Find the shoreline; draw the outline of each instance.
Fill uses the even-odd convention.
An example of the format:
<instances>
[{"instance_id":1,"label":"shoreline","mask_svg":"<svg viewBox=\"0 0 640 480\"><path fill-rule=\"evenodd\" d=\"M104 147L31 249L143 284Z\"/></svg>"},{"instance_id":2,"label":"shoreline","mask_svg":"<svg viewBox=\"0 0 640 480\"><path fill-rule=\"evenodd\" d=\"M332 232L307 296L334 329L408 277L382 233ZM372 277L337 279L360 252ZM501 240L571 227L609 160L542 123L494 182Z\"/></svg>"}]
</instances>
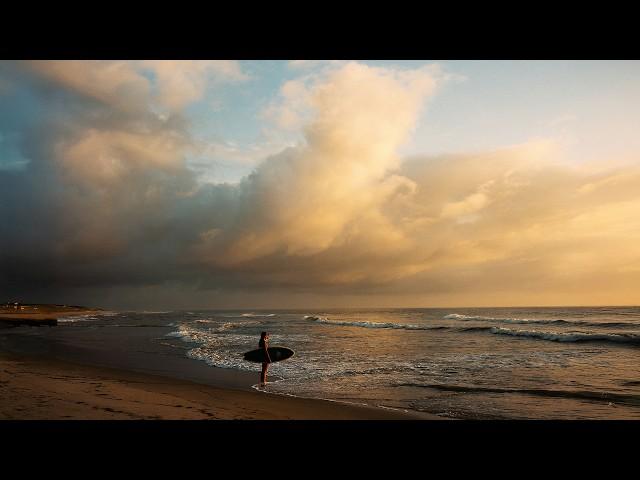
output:
<instances>
[{"instance_id":1,"label":"shoreline","mask_svg":"<svg viewBox=\"0 0 640 480\"><path fill-rule=\"evenodd\" d=\"M441 417L429 414L320 398L309 398L260 390L246 372L216 368L185 358L164 358L160 364L156 358L140 356L123 360L111 354L89 349L58 345L54 348L35 339L12 335L2 339L0 351L0 419L8 420L99 419L204 419L315 420L446 420ZM19 310L0 307L0 326L9 327L24 325L40 327L58 325L59 317L100 314L106 311L99 308L45 304L30 304Z\"/></svg>"},{"instance_id":2,"label":"shoreline","mask_svg":"<svg viewBox=\"0 0 640 480\"><path fill-rule=\"evenodd\" d=\"M64 420L139 419L175 420L179 419L270 420L447 420L441 417L417 412L407 412L372 406L356 405L330 400L305 398L266 392L219 387L176 378L107 367L91 366L48 357L1 352L0 359L0 420Z\"/></svg>"}]
</instances>

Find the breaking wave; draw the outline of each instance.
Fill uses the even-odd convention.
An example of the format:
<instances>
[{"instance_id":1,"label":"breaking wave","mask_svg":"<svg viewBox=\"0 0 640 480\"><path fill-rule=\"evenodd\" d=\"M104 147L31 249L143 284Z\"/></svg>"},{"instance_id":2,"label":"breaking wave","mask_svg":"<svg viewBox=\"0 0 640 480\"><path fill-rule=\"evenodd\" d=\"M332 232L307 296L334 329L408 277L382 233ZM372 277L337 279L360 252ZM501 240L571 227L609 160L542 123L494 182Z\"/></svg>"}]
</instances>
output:
<instances>
[{"instance_id":1,"label":"breaking wave","mask_svg":"<svg viewBox=\"0 0 640 480\"><path fill-rule=\"evenodd\" d=\"M246 322L240 323L230 322L226 322L216 327L210 328L205 330L193 327L187 324L182 324L178 326L178 330L169 333L164 336L177 337L187 342L202 343L208 343L218 338L215 334L259 323L257 322ZM195 323L211 323L207 320L199 320ZM247 338L253 339L256 335L246 335Z\"/></svg>"},{"instance_id":2,"label":"breaking wave","mask_svg":"<svg viewBox=\"0 0 640 480\"><path fill-rule=\"evenodd\" d=\"M551 319L538 319L516 318L505 318L465 315L459 314L449 314L442 317L445 319L450 319L464 321L483 321L513 324L530 324L553 325L577 325L599 327L632 328L640 328L640 324L636 324L627 322L604 322L577 320Z\"/></svg>"},{"instance_id":3,"label":"breaking wave","mask_svg":"<svg viewBox=\"0 0 640 480\"><path fill-rule=\"evenodd\" d=\"M320 323L341 326L346 326L368 328L381 328L394 329L417 330L428 330L445 329L449 327L437 326L433 326L409 324L385 323L379 322L357 321L352 322L344 321L331 320L325 317L307 315L303 317L308 320L314 321Z\"/></svg>"},{"instance_id":4,"label":"breaking wave","mask_svg":"<svg viewBox=\"0 0 640 480\"><path fill-rule=\"evenodd\" d=\"M526 337L559 342L608 342L640 345L640 335L636 334L620 333L611 333L607 334L580 332L566 332L568 333L538 331L520 330L497 327L489 327L488 330L494 334L516 336Z\"/></svg>"},{"instance_id":5,"label":"breaking wave","mask_svg":"<svg viewBox=\"0 0 640 480\"><path fill-rule=\"evenodd\" d=\"M212 340L212 337L210 333L205 331L199 330L195 328L190 327L187 325L179 325L178 330L166 334L165 336L170 337L176 337L186 342L200 343L203 344L208 342Z\"/></svg>"},{"instance_id":6,"label":"breaking wave","mask_svg":"<svg viewBox=\"0 0 640 480\"><path fill-rule=\"evenodd\" d=\"M217 325L217 328L210 328L211 331L222 331L231 329L236 328L249 327L261 324L259 321L237 322L225 322L220 325L220 322L213 319L200 319L194 321L194 323L204 325Z\"/></svg>"}]
</instances>

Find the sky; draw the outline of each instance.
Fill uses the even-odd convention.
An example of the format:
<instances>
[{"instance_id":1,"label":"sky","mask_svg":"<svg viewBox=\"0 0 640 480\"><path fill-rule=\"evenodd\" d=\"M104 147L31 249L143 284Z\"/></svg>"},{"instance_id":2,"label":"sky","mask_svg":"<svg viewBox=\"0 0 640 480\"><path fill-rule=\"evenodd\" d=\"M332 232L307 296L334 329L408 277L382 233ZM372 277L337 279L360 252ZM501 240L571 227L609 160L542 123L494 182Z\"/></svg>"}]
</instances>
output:
<instances>
[{"instance_id":1,"label":"sky","mask_svg":"<svg viewBox=\"0 0 640 480\"><path fill-rule=\"evenodd\" d=\"M93 305L108 308L294 308L594 305L640 305L640 61L61 61L0 61L0 290L7 299Z\"/></svg>"}]
</instances>

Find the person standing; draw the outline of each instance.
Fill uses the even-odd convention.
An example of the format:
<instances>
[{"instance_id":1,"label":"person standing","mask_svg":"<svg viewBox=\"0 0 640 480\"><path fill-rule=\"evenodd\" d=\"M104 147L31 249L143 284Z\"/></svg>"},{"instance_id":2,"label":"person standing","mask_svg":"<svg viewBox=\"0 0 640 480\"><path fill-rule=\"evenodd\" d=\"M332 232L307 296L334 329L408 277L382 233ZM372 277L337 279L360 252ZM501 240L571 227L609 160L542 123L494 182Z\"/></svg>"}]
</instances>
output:
<instances>
[{"instance_id":1,"label":"person standing","mask_svg":"<svg viewBox=\"0 0 640 480\"><path fill-rule=\"evenodd\" d=\"M266 384L267 376L267 372L271 361L268 350L268 346L269 336L267 332L263 331L259 342L259 348L263 350L264 354L264 360L262 364L261 381L262 384Z\"/></svg>"}]
</instances>

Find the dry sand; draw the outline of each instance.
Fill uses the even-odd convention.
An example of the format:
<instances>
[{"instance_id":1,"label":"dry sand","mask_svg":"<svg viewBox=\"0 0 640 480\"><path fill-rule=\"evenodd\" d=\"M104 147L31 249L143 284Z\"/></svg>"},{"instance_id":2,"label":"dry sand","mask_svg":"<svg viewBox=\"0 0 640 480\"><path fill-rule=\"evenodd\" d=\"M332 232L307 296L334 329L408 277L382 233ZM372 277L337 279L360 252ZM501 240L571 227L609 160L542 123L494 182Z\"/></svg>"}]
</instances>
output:
<instances>
[{"instance_id":1,"label":"dry sand","mask_svg":"<svg viewBox=\"0 0 640 480\"><path fill-rule=\"evenodd\" d=\"M364 420L441 419L441 417L358 406L320 400L305 399L240 390L223 389L175 379L101 367L92 367L53 360L0 353L0 419L25 420L84 419L88 420L109 419L248 419L271 420L275 419Z\"/></svg>"}]
</instances>

